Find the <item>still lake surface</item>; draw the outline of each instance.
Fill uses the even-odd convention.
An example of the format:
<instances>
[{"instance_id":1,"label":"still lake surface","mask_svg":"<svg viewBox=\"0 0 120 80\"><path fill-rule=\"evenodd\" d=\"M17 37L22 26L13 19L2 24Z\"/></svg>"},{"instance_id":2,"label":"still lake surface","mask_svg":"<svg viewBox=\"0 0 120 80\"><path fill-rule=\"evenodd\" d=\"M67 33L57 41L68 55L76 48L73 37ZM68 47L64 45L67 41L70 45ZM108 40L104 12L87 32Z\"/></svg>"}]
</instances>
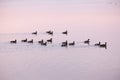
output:
<instances>
[{"instance_id":1,"label":"still lake surface","mask_svg":"<svg viewBox=\"0 0 120 80\"><path fill-rule=\"evenodd\" d=\"M31 33L1 33L0 36L0 80L120 80L120 49L119 43L118 43L120 39L116 36L119 32L120 31L116 28L112 27L107 30L108 29L103 27L99 29L87 29L89 30L84 29L80 30L80 28L73 29L69 28L68 32L69 32L68 36L64 35L61 34L62 30L61 31L59 30L55 32L53 36L48 35L43 31L38 31L38 35L31 35ZM48 44L48 46L41 46L41 45L37 43L37 41L42 39L46 40L50 38L53 38L53 44ZM64 40L68 40L69 42L76 41L76 45L72 47L65 48L60 46L62 41L66 41ZM101 43L108 42L107 49L96 47L95 48L94 44L99 42L98 41L99 41L103 42ZM34 39L34 44L22 43L21 40L27 38L28 38L28 40ZM83 43L83 41L89 39L87 38L91 38L91 42L89 46L88 45ZM17 44L11 44L8 42L15 39L19 40Z\"/></svg>"}]
</instances>

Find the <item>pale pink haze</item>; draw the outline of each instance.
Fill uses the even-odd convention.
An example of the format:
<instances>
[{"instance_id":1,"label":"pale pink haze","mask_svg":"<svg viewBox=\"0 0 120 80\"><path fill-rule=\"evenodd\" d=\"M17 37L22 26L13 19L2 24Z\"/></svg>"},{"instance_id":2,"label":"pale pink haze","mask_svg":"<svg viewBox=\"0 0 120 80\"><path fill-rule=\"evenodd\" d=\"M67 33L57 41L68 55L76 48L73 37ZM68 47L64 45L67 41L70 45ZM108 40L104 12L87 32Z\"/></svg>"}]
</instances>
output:
<instances>
[{"instance_id":1,"label":"pale pink haze","mask_svg":"<svg viewBox=\"0 0 120 80\"><path fill-rule=\"evenodd\" d=\"M81 1L78 0L74 1L66 1L68 0L62 1L53 1L55 0L50 1L46 0L44 1L30 0L32 1L24 0L26 1L20 0L22 1L17 0L13 0L9 1L5 0L7 1L1 1L0 4L0 33L13 33L28 32L36 30L45 30L49 28L56 29L72 28L72 27L81 29L86 27L82 27L85 26L87 27L85 28L91 28L108 27L106 24L113 25L117 25L120 21L120 5L119 1L115 0L117 1L102 0L101 2L101 0ZM107 26L98 26L100 25L105 25ZM114 3L111 3L112 2ZM115 4L116 3L118 4Z\"/></svg>"}]
</instances>

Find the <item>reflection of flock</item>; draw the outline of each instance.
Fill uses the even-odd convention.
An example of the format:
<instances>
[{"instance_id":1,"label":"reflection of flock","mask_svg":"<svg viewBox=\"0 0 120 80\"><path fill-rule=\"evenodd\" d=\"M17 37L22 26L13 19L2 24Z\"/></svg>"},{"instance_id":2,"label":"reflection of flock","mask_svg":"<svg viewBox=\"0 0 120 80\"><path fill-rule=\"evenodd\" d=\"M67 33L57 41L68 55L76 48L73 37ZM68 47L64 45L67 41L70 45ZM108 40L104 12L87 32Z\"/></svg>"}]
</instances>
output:
<instances>
[{"instance_id":1,"label":"reflection of flock","mask_svg":"<svg viewBox=\"0 0 120 80\"><path fill-rule=\"evenodd\" d=\"M38 44L40 44L44 46L47 46L48 43L51 43L52 45L53 39L51 38L45 41L43 39L39 41L38 40ZM63 42L61 42L61 47L64 47L73 46L77 43L74 41L70 43L69 44L67 40ZM107 42L104 43L106 44L101 44L101 42L94 44L94 46L99 46L97 47L105 48L106 50L107 46ZM33 43L33 39L29 40L27 38L23 40L20 41L22 42L29 43ZM51 35L53 35L53 31L49 30L50 31L46 31L46 34ZM86 40L82 43L87 44L89 45L90 43L90 39ZM33 34L31 35L37 35L39 33L36 31L31 33ZM12 43L16 44L17 42L16 38L15 40L9 42ZM68 33L67 29L66 31L65 31L61 33L67 35Z\"/></svg>"}]
</instances>

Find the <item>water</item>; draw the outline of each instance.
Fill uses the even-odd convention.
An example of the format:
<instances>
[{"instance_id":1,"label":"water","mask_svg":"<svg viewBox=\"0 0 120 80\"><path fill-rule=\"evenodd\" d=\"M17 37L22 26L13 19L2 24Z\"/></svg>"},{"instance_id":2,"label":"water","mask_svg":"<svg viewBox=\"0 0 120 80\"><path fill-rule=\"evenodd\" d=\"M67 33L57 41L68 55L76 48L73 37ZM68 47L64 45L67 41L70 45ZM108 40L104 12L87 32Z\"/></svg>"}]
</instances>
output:
<instances>
[{"instance_id":1,"label":"water","mask_svg":"<svg viewBox=\"0 0 120 80\"><path fill-rule=\"evenodd\" d=\"M45 32L41 31L38 32L40 33L36 36L37 35L31 35L31 33L6 33L0 34L0 79L3 80L119 80L120 78L120 56L119 52L120 52L119 48L119 44L116 42L120 40L114 36L118 33L117 32L113 34L114 30L112 29L105 33L95 29L96 30L89 29L90 31L92 30L92 32L86 31L89 33L84 34L85 32L84 31L86 30L83 30L69 29L69 33L68 36L60 34L60 30L56 31L54 35L52 36L45 34ZM67 40L70 42L75 41L78 43L75 46L66 48L60 46L61 42ZM48 44L48 46L41 46L41 45L37 43L37 41L42 39L46 40L52 37L53 39L53 44ZM109 43L108 44L107 49L96 47L95 48L94 43L96 43L100 40L103 44L105 41ZM21 40L26 38L30 39L28 40L34 39L34 44L22 43ZM83 43L83 41L89 39L87 38L91 38L91 42L89 46ZM10 44L9 41L15 39L19 40L17 44ZM95 33L97 34L92 34ZM102 35L105 34L104 36ZM107 36L110 35L112 36Z\"/></svg>"},{"instance_id":2,"label":"water","mask_svg":"<svg viewBox=\"0 0 120 80\"><path fill-rule=\"evenodd\" d=\"M119 36L120 32L120 0L0 0L0 80L120 80L120 40ZM69 42L76 41L76 45L72 47L65 48L60 46L62 41L66 41L67 39ZM36 42L42 39L46 40L52 38L53 38L53 44L48 44L48 46L42 46ZM107 42L107 49L94 46L94 44L99 42L103 43ZM22 43L21 40L27 38L29 40L34 39L34 44ZM52 30L56 33L52 36L51 36L44 33L48 30ZM10 41L15 39L19 40L17 44L10 44L9 40ZM89 38L90 40L90 45L84 44L83 41ZM68 30L68 36L60 34L61 32L67 30ZM37 31L39 32L37 36L35 35L31 35L32 31Z\"/></svg>"}]
</instances>

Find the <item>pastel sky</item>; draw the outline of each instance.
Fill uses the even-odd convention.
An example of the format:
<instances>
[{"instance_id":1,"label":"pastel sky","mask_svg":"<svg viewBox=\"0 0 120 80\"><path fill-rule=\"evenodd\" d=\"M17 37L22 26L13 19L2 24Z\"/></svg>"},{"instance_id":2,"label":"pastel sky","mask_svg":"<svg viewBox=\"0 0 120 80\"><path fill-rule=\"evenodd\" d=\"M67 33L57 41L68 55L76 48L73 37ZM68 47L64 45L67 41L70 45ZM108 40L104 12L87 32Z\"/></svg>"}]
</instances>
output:
<instances>
[{"instance_id":1,"label":"pastel sky","mask_svg":"<svg viewBox=\"0 0 120 80\"><path fill-rule=\"evenodd\" d=\"M118 0L0 0L0 33L6 33L22 32L31 31L42 28L43 29L49 26L55 26L52 28L60 28L60 26L70 26L77 25L75 26L86 25L95 25L107 23L119 23L120 19L120 1Z\"/></svg>"}]
</instances>

